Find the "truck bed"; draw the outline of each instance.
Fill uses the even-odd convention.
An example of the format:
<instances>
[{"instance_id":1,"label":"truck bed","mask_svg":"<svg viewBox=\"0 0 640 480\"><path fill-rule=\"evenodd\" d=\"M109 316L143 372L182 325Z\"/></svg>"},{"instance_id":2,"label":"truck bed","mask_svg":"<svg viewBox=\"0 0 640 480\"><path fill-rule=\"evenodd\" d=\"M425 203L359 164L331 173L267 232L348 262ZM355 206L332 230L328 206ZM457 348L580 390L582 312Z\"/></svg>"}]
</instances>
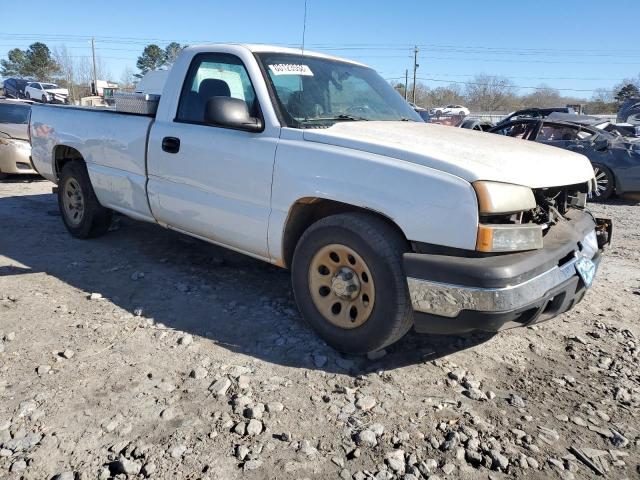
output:
<instances>
[{"instance_id":1,"label":"truck bed","mask_svg":"<svg viewBox=\"0 0 640 480\"><path fill-rule=\"evenodd\" d=\"M53 182L57 182L56 161L67 155L69 148L78 151L84 159L96 194L103 205L109 207L117 203L121 209L124 201L124 210L132 216L143 219L151 218L145 191L146 181L146 150L149 130L154 121L154 116L125 113L114 110L91 107L77 107L42 105L33 104L31 116L32 155L34 167L41 175Z\"/></svg>"}]
</instances>

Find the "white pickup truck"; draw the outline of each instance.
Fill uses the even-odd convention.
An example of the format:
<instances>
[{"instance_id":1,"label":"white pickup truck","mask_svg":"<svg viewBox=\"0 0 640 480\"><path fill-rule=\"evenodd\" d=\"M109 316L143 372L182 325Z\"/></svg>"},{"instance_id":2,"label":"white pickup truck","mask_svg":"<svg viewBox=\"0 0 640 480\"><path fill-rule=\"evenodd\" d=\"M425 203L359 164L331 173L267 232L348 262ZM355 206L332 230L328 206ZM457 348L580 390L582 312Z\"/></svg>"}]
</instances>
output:
<instances>
[{"instance_id":1,"label":"white pickup truck","mask_svg":"<svg viewBox=\"0 0 640 480\"><path fill-rule=\"evenodd\" d=\"M65 225L74 237L87 238L107 233L113 211L158 224L290 269L295 297L304 319L330 344L343 352L362 353L378 350L400 339L411 328L428 333L452 333L476 330L493 331L540 321L564 312L580 301L589 287L611 231L610 221L594 219L584 207L595 178L588 159L572 152L510 138L425 123L379 74L362 64L316 53L261 45L221 44L186 48L168 74L155 114L141 115L98 109L33 105L30 126L34 166L40 174L58 184L59 205Z\"/></svg>"}]
</instances>

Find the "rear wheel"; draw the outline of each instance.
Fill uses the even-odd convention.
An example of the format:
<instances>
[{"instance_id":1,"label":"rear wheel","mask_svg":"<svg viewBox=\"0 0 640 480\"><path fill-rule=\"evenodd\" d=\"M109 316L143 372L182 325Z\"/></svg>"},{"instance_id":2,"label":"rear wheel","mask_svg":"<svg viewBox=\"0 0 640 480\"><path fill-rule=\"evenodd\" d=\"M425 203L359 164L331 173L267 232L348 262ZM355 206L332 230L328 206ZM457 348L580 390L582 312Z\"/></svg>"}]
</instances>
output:
<instances>
[{"instance_id":1,"label":"rear wheel","mask_svg":"<svg viewBox=\"0 0 640 480\"><path fill-rule=\"evenodd\" d=\"M610 169L600 164L593 164L594 174L596 182L595 198L601 200L605 200L611 197L614 191L614 178Z\"/></svg>"},{"instance_id":2,"label":"rear wheel","mask_svg":"<svg viewBox=\"0 0 640 480\"><path fill-rule=\"evenodd\" d=\"M81 162L73 161L65 164L60 175L58 190L58 204L65 226L74 237L81 238L89 238L99 236L107 232L111 223L112 214L111 210L105 208L100 205L93 189L85 165Z\"/></svg>"},{"instance_id":3,"label":"rear wheel","mask_svg":"<svg viewBox=\"0 0 640 480\"><path fill-rule=\"evenodd\" d=\"M407 243L400 234L383 220L364 213L349 213L331 216L320 220L307 229L298 243L294 255L292 269L293 289L298 306L305 320L327 343L343 353L362 354L378 350L397 341L410 329L413 323L412 309L402 265L402 255L407 249Z\"/></svg>"}]
</instances>

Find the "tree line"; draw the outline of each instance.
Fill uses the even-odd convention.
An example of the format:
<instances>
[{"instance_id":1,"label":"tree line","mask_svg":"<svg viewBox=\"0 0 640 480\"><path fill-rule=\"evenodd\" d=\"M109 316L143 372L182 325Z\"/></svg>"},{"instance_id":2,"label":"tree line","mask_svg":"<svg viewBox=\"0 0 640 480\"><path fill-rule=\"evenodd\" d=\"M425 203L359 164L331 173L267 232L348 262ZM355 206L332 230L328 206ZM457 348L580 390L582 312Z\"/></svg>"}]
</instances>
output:
<instances>
[{"instance_id":1,"label":"tree line","mask_svg":"<svg viewBox=\"0 0 640 480\"><path fill-rule=\"evenodd\" d=\"M55 82L68 89L73 102L91 94L91 83L93 79L93 63L91 58L87 56L72 56L64 45L51 49L45 43L35 42L26 49L15 48L8 51L6 59L0 60L0 76L4 78L11 77L17 77L49 82ZM117 82L112 76L100 55L96 55L96 72L98 80L105 80L116 83L123 89L132 89L136 81L148 71L170 66L186 46L172 41L164 48L154 44L148 45L144 48L136 63L139 72L134 72L132 68L126 67Z\"/></svg>"},{"instance_id":2,"label":"tree line","mask_svg":"<svg viewBox=\"0 0 640 480\"><path fill-rule=\"evenodd\" d=\"M624 79L611 90L607 89L596 89L590 99L586 99L563 95L560 91L544 84L540 85L530 93L524 94L519 94L518 89L508 77L480 74L466 82L452 83L446 86L432 88L422 83L416 82L415 95L415 104L424 108L431 108L454 104L464 105L474 111L495 112L505 112L531 107L541 108L563 106L573 104L582 104L586 112L592 114L616 113L620 104L628 98L640 96L640 73L636 79ZM405 92L405 84L395 82L394 86L399 93L404 96ZM407 100L412 101L413 84L408 84Z\"/></svg>"},{"instance_id":3,"label":"tree line","mask_svg":"<svg viewBox=\"0 0 640 480\"><path fill-rule=\"evenodd\" d=\"M543 84L528 94L519 94L518 89L508 77L483 74L479 74L469 81L461 83L452 83L446 86L431 88L422 83L416 83L415 94L415 104L427 108L455 104L462 104L475 111L511 111L526 107L548 107L582 103L588 113L615 113L620 103L629 97L640 96L640 73L636 79L625 79L612 89L596 89L589 100L564 95L558 90ZM0 75L5 78L15 76L43 81L55 81L70 90L73 101L90 94L90 84L93 78L93 64L87 56L71 56L64 45L51 50L45 43L35 42L26 49L13 48L7 54L7 59L0 60ZM122 89L131 89L136 81L149 71L169 67L186 46L172 41L163 48L156 44L146 45L136 62L137 72L128 67L122 72L119 83ZM114 81L99 54L96 58L97 78L103 80ZM403 96L405 85L397 82L394 87ZM409 85L407 99L412 100L413 85Z\"/></svg>"}]
</instances>

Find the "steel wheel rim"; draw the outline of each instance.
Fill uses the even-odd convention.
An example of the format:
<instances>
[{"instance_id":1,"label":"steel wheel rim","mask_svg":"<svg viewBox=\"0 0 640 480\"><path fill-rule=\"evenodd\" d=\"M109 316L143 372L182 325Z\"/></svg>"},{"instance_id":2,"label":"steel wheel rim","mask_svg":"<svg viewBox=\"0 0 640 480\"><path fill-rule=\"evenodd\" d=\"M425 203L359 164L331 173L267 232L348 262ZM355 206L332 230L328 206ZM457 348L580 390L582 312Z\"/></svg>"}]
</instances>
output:
<instances>
[{"instance_id":1,"label":"steel wheel rim","mask_svg":"<svg viewBox=\"0 0 640 480\"><path fill-rule=\"evenodd\" d=\"M609 180L605 171L595 166L594 170L594 174L596 182L596 196L599 196L608 188Z\"/></svg>"},{"instance_id":2,"label":"steel wheel rim","mask_svg":"<svg viewBox=\"0 0 640 480\"><path fill-rule=\"evenodd\" d=\"M79 225L81 223L84 213L84 198L82 190L77 180L73 178L68 178L65 183L63 190L63 205L65 213L65 216L70 223L75 226Z\"/></svg>"},{"instance_id":3,"label":"steel wheel rim","mask_svg":"<svg viewBox=\"0 0 640 480\"><path fill-rule=\"evenodd\" d=\"M327 321L340 328L351 329L361 326L369 319L375 304L375 287L373 277L367 264L364 260L356 251L349 247L341 244L331 244L323 247L315 254L310 263L308 277L308 282L311 296L315 306Z\"/></svg>"}]
</instances>

